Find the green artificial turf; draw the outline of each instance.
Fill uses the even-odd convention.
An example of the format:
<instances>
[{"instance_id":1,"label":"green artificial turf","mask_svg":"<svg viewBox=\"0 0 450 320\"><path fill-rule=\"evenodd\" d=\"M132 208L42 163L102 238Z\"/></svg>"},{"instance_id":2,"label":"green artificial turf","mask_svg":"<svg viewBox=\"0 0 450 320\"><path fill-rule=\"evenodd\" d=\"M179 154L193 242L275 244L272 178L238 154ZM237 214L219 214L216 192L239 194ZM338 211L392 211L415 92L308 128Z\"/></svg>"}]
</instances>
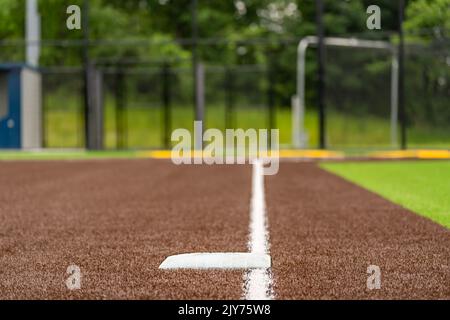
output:
<instances>
[{"instance_id":1,"label":"green artificial turf","mask_svg":"<svg viewBox=\"0 0 450 320\"><path fill-rule=\"evenodd\" d=\"M327 142L330 147L336 149L351 149L364 147L379 149L392 148L390 140L390 120L386 117L377 117L368 115L360 116L355 116L348 113L340 113L330 110L327 114ZM45 147L52 148L82 148L84 144L84 123L81 100L71 94L49 94L45 100L44 125ZM159 106L149 106L149 103L142 102L128 106L125 110L123 116L126 143L125 148L144 149L163 148L163 108ZM424 126L412 126L408 131L408 147L413 148L450 148L448 128ZM233 110L233 127L246 129L251 128L258 129L268 127L268 108L263 106L244 107L240 105ZM114 100L111 96L105 96L104 125L105 148L113 149L117 147L116 122L116 110ZM288 105L284 107L278 106L275 109L275 128L279 128L280 140L280 145L291 145L291 128L292 122L291 109ZM171 107L171 130L178 128L192 129L194 118L193 106L174 103ZM221 104L207 104L205 111L205 128L217 128L221 130L225 130L225 106ZM308 148L315 148L318 144L318 116L316 108L308 106L305 112L305 126L308 136Z\"/></svg>"},{"instance_id":2,"label":"green artificial turf","mask_svg":"<svg viewBox=\"0 0 450 320\"><path fill-rule=\"evenodd\" d=\"M391 201L400 205L447 227L450 228L450 161L378 161L374 162L353 162L331 163L322 163L321 167L371 191L376 193Z\"/></svg>"}]
</instances>

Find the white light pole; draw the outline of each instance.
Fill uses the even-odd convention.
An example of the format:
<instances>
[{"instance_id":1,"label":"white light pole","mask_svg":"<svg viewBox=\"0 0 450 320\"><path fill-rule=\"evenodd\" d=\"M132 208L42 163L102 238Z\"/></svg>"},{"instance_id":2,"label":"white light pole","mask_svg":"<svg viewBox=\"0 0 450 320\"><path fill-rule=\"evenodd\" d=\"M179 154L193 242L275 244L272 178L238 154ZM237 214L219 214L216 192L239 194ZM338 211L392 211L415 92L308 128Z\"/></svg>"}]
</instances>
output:
<instances>
[{"instance_id":1,"label":"white light pole","mask_svg":"<svg viewBox=\"0 0 450 320\"><path fill-rule=\"evenodd\" d=\"M26 24L25 28L26 32L26 61L28 65L37 67L39 63L40 49L41 28L40 21L40 17L38 11L37 0L27 0L26 5Z\"/></svg>"}]
</instances>

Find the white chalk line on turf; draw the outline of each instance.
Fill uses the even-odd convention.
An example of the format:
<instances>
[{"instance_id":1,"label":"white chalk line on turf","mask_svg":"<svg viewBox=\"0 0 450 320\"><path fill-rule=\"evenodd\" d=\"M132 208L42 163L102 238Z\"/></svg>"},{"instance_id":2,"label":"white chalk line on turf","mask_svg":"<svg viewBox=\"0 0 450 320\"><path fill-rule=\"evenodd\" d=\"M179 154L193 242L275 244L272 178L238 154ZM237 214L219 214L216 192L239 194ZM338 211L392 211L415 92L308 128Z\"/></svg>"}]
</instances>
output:
<instances>
[{"instance_id":1,"label":"white chalk line on turf","mask_svg":"<svg viewBox=\"0 0 450 320\"><path fill-rule=\"evenodd\" d=\"M257 159L253 161L252 176L252 193L250 209L250 236L248 246L251 253L260 254L269 254L269 237L267 225L266 210L264 190L264 182L263 165L262 160ZM272 286L273 281L271 268L265 269L249 269L244 275L244 294L243 298L249 300L266 300L275 298Z\"/></svg>"}]
</instances>

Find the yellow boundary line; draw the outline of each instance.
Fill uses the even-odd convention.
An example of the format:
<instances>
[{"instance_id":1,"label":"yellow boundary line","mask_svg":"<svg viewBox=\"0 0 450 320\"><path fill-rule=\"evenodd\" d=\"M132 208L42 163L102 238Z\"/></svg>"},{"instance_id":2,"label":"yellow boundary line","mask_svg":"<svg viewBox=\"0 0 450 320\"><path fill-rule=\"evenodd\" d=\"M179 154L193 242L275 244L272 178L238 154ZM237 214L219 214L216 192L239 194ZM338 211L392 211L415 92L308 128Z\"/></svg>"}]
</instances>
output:
<instances>
[{"instance_id":1,"label":"yellow boundary line","mask_svg":"<svg viewBox=\"0 0 450 320\"><path fill-rule=\"evenodd\" d=\"M370 153L368 156L373 158L384 159L450 159L450 150L397 150L393 151L383 151Z\"/></svg>"},{"instance_id":2,"label":"yellow boundary line","mask_svg":"<svg viewBox=\"0 0 450 320\"><path fill-rule=\"evenodd\" d=\"M401 150L370 152L367 156L370 158L381 159L450 159L450 150L432 150L423 149L419 150ZM351 159L351 157L346 157L345 153L337 151L321 150L297 150L293 149L291 150L281 150L277 153L280 159L343 159L347 158ZM137 157L142 158L165 159L171 159L172 153L170 150L153 150L151 151L143 151L137 152ZM192 151L188 157L202 157L202 151ZM276 156L276 152L272 152L270 156Z\"/></svg>"},{"instance_id":3,"label":"yellow boundary line","mask_svg":"<svg viewBox=\"0 0 450 320\"><path fill-rule=\"evenodd\" d=\"M344 153L340 152L323 150L280 150L278 153L279 158L284 159L300 158L311 159L341 159L345 158ZM170 159L173 153L169 150L154 150L152 151L146 151L138 152L137 156L142 158L165 159ZM202 157L202 151L192 151L188 157ZM276 152L270 152L270 156L277 156Z\"/></svg>"},{"instance_id":4,"label":"yellow boundary line","mask_svg":"<svg viewBox=\"0 0 450 320\"><path fill-rule=\"evenodd\" d=\"M361 159L365 158L370 159L439 159L450 160L450 149L427 149L405 150L375 151L355 156L347 155L343 152L326 150L308 150L282 149L278 153L272 152L268 156L279 156L280 159L317 159L344 160ZM57 151L12 151L4 151L0 150L0 160L52 159L56 160L63 159L95 159L97 155L84 151L69 153L61 153ZM119 153L117 158L143 158L164 159L171 159L172 154L172 150L147 150L143 151L131 151L123 154ZM195 158L202 157L203 151L193 151L184 156L191 158ZM102 154L100 151L97 156L102 159L116 158L113 151L109 158L108 153ZM210 156L209 152L205 157Z\"/></svg>"}]
</instances>

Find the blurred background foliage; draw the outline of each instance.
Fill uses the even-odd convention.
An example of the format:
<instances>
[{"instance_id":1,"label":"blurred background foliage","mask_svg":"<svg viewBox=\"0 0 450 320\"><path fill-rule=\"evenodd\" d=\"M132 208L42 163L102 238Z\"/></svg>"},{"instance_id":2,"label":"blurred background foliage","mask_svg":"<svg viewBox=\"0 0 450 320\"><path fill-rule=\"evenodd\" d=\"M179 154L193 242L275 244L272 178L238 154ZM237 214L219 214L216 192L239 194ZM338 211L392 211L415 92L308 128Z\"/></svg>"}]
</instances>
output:
<instances>
[{"instance_id":1,"label":"blurred background foliage","mask_svg":"<svg viewBox=\"0 0 450 320\"><path fill-rule=\"evenodd\" d=\"M128 57L133 56L145 59L164 59L171 55L178 58L180 55L187 58L190 54L189 45L176 45L168 40L187 39L191 38L191 0L90 0L90 40L143 39L155 41L159 44L150 50L141 50L137 47L110 46L106 53L99 49L92 52L93 56L111 55ZM273 39L298 39L307 35L315 34L315 5L313 0L199 0L199 37L206 38L237 40L250 40L256 38ZM362 37L389 39L398 28L397 1L387 0L344 0L340 1L326 0L325 28L328 36L358 35ZM437 37L446 38L450 26L450 0L411 0L407 2L405 30L418 37L428 41ZM76 4L82 6L84 0L39 0L39 9L42 21L42 38L50 40L74 40L83 38L83 30L67 30L66 25L66 9L69 5ZM0 40L24 38L24 20L25 0L0 0ZM219 47L203 46L200 51L203 60L231 64L262 62L266 58L262 48L241 49L240 54L246 57L237 57ZM366 28L366 7L376 4L382 8L382 30L373 32ZM42 58L42 65L74 61L78 58L65 55L57 48L45 52Z\"/></svg>"},{"instance_id":2,"label":"blurred background foliage","mask_svg":"<svg viewBox=\"0 0 450 320\"><path fill-rule=\"evenodd\" d=\"M228 67L236 70L234 90L236 103L242 105L266 105L269 77L273 82L273 91L277 112L277 126L285 130L281 133L283 142L290 143L290 98L295 92L297 43L302 37L316 34L315 5L314 0L198 0L199 52L200 60L208 67L206 95L210 122L217 126L223 125L223 104L227 98L224 89ZM89 26L90 56L95 63L106 68L150 68L147 75L130 75L127 79L128 107L145 105L145 101L154 101L156 106L160 107L161 68L167 61L174 72L171 90L176 107L192 104L192 77L190 73L192 48L192 0L90 0ZM437 146L448 145L450 124L449 45L448 32L450 28L450 0L406 0L405 35L407 43L406 80L408 123L417 143L428 143L426 128L438 127ZM327 103L332 114L336 110L336 116L330 118L329 134L332 142L339 136L337 145L346 144L348 139L367 140L368 131L384 132L372 140L376 145L388 140L390 56L382 52L328 48L327 53ZM351 37L398 42L398 2L394 0L325 0L325 31L327 36ZM82 48L83 30L70 30L66 29L67 7L73 3L82 7L84 0L38 0L41 18L42 42L40 63L42 67L78 67L82 65ZM24 61L24 24L25 0L0 0L0 62ZM47 108L58 108L74 88L81 92L81 77L69 79L66 75L49 74L46 80L48 91ZM316 56L313 48L307 53L306 76L307 123L310 127L310 143L315 144L315 104ZM106 110L114 109L114 101L116 74L110 70L105 75ZM381 30L368 30L366 26L368 5L378 5L381 9ZM81 110L82 99L78 97L63 104L67 110L72 105ZM142 122L142 116L138 113L128 112L130 124ZM261 110L244 112L246 118L261 118ZM82 127L82 116L73 115L74 127ZM49 122L59 125L61 119L51 113ZM107 111L106 122L113 123L114 111ZM185 109L187 124L191 121L192 112ZM266 126L263 118L258 125L249 122L247 126ZM245 66L258 66L253 69L245 70ZM238 122L245 117L236 115ZM62 82L66 83L65 89L60 87ZM348 120L359 115L358 120Z\"/></svg>"}]
</instances>

